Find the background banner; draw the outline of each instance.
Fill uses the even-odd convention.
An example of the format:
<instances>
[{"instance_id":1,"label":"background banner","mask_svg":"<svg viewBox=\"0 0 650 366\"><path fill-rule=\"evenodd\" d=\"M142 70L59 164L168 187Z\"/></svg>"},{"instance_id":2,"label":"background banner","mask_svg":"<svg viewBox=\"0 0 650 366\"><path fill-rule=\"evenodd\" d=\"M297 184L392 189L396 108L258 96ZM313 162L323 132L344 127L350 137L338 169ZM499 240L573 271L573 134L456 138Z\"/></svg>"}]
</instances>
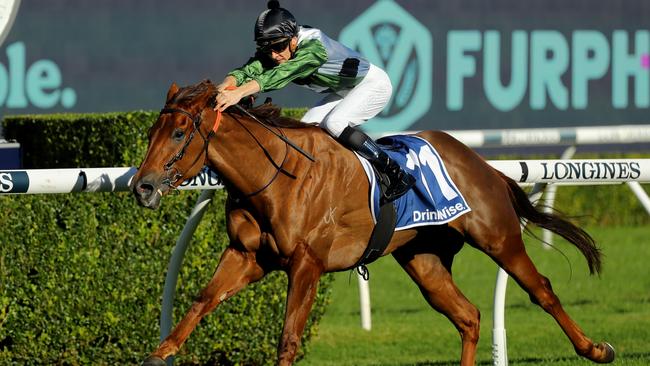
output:
<instances>
[{"instance_id":1,"label":"background banner","mask_svg":"<svg viewBox=\"0 0 650 366\"><path fill-rule=\"evenodd\" d=\"M636 124L648 123L650 96L650 2L646 1L475 0L444 1L440 0L316 1L284 0L280 4L291 11L301 24L311 25L357 49L389 73L394 86L394 96L383 114L364 126L372 132L429 129L468 129ZM167 0L68 0L46 1L22 1L15 22L0 49L0 114L119 111L161 108L170 83L192 84L207 78L219 83L230 69L242 65L254 52L253 25L258 14L266 8L266 1L193 0L182 2ZM296 85L270 94L277 104L290 107L308 107L320 97Z\"/></svg>"}]
</instances>

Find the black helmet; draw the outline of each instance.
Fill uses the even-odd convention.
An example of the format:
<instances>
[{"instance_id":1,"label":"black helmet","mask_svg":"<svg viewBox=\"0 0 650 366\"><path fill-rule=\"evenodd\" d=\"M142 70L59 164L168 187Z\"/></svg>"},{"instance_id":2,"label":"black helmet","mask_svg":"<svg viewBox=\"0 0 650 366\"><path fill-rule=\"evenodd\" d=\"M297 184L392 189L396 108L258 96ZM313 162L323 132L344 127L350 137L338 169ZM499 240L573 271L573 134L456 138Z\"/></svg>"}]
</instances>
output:
<instances>
[{"instance_id":1,"label":"black helmet","mask_svg":"<svg viewBox=\"0 0 650 366\"><path fill-rule=\"evenodd\" d=\"M290 12L285 9L280 7L278 0L272 0L267 3L268 9L262 12L258 17L255 24L254 33L254 39L259 48L263 48L277 41L293 37L297 34L298 26L295 18Z\"/></svg>"}]
</instances>

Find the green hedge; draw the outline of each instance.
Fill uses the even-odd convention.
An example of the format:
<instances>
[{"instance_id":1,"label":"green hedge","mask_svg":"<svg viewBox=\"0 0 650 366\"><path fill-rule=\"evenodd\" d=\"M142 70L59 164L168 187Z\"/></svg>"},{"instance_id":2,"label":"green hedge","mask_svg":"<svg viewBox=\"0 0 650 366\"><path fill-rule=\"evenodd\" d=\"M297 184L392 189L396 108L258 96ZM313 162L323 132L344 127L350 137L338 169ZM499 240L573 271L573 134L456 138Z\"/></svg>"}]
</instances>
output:
<instances>
[{"instance_id":1,"label":"green hedge","mask_svg":"<svg viewBox=\"0 0 650 366\"><path fill-rule=\"evenodd\" d=\"M138 165L146 152L146 132L157 116L156 112L135 111L127 113L31 115L4 117L4 133L6 139L14 139L20 142L23 153L23 166L28 169L49 168L128 166Z\"/></svg>"},{"instance_id":2,"label":"green hedge","mask_svg":"<svg viewBox=\"0 0 650 366\"><path fill-rule=\"evenodd\" d=\"M619 185L581 186L560 186L557 191L555 208L573 218L583 226L637 226L650 225L650 216L627 185ZM646 184L643 189L650 195L650 185Z\"/></svg>"},{"instance_id":3,"label":"green hedge","mask_svg":"<svg viewBox=\"0 0 650 366\"><path fill-rule=\"evenodd\" d=\"M198 196L198 192L186 192L166 197L158 210L152 211L139 207L132 196L125 193L0 196L0 364L42 365L47 364L91 365L137 364L158 345L160 308L164 277L172 248ZM25 166L47 168L85 166L132 166L139 162L146 148L146 132L157 115L149 111L118 114L34 116L8 117L4 120L6 137L18 140L25 149ZM287 281L284 273L274 273L226 302L199 325L176 359L178 364L273 365L283 320ZM179 280L175 304L174 319L179 320L200 290L209 280L227 243L224 212L225 193L220 190L197 231L186 255ZM306 346L325 310L331 277L327 276L321 282L318 298L303 340Z\"/></svg>"}]
</instances>

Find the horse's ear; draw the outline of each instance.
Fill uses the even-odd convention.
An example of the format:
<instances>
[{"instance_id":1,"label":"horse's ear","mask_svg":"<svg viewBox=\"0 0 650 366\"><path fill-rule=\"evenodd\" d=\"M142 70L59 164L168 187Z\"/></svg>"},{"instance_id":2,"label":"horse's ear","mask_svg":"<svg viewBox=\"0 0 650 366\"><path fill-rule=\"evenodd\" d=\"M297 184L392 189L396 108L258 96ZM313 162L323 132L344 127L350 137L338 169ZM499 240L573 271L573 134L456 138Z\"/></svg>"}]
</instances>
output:
<instances>
[{"instance_id":1,"label":"horse's ear","mask_svg":"<svg viewBox=\"0 0 650 366\"><path fill-rule=\"evenodd\" d=\"M166 101L169 102L174 95L179 91L179 89L178 85L174 82L173 82L169 89L167 94Z\"/></svg>"}]
</instances>

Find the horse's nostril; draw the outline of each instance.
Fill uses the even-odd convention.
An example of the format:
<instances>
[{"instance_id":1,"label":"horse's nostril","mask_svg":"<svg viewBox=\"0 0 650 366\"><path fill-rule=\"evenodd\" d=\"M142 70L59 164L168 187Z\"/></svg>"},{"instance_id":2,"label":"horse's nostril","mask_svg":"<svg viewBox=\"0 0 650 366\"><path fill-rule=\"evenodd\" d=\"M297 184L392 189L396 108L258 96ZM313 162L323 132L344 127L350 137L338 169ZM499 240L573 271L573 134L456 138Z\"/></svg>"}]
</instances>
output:
<instances>
[{"instance_id":1,"label":"horse's nostril","mask_svg":"<svg viewBox=\"0 0 650 366\"><path fill-rule=\"evenodd\" d=\"M152 184L143 182L143 183L138 184L137 189L138 193L144 196L148 196L152 194L154 190L154 188Z\"/></svg>"}]
</instances>

